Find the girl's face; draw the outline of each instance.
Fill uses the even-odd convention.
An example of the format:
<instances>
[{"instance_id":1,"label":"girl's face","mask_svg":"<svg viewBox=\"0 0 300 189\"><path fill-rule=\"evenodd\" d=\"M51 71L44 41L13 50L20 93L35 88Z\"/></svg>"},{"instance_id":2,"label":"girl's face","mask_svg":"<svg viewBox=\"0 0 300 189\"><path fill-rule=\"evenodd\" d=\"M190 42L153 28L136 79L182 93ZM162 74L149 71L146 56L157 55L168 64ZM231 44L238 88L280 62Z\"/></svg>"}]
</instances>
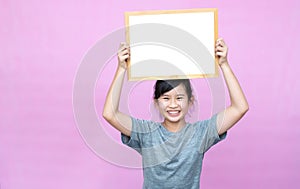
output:
<instances>
[{"instance_id":1,"label":"girl's face","mask_svg":"<svg viewBox=\"0 0 300 189\"><path fill-rule=\"evenodd\" d=\"M165 118L165 122L176 123L180 123L185 124L185 115L187 114L191 100L188 99L188 97L187 93L183 84L181 84L176 87L160 96L157 101L157 103L159 110L161 114Z\"/></svg>"}]
</instances>

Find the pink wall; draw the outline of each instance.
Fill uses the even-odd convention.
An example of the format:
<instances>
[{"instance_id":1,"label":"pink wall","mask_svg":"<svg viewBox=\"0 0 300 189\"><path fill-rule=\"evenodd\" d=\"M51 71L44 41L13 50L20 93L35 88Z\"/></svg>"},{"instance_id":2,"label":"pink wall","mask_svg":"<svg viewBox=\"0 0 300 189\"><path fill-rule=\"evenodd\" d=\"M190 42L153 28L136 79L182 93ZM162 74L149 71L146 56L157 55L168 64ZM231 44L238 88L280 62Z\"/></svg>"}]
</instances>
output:
<instances>
[{"instance_id":1,"label":"pink wall","mask_svg":"<svg viewBox=\"0 0 300 189\"><path fill-rule=\"evenodd\" d=\"M293 189L299 188L300 171L300 111L298 111L300 91L299 75L300 27L300 3L296 0L261 1L215 0L164 0L143 1L139 0L81 1L40 1L36 0L22 1L11 1L1 0L0 5L0 168L0 189L10 189L71 188L75 189L124 188L142 188L142 171L138 169L126 168L104 160L86 144L77 128L73 114L72 98L73 82L82 59L88 50L98 41L124 25L123 13L127 11L177 9L215 7L219 9L219 33L228 43L230 50L230 62L244 89L250 104L250 111L235 128L230 131L227 139L210 150L205 157L201 184L202 188L215 189L264 189L268 188ZM149 107L153 81L135 87L146 92L141 93L137 90L133 90L130 97L133 114L143 118L149 117L148 111L144 107ZM110 61L100 75L95 92L96 109L99 114L103 106L103 101L116 65L116 61ZM126 147L120 145L119 134L111 128L100 118L100 122L105 130L123 150L128 151ZM205 96L199 92L200 111L204 117L209 110L201 108L208 104Z\"/></svg>"}]
</instances>

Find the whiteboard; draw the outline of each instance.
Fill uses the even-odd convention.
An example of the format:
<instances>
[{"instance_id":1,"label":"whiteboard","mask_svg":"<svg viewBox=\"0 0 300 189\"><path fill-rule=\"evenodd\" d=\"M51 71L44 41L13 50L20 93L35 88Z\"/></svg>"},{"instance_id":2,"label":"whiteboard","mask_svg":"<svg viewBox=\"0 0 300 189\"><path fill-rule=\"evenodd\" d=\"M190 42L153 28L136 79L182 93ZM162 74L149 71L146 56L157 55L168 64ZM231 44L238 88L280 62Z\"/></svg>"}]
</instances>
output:
<instances>
[{"instance_id":1,"label":"whiteboard","mask_svg":"<svg viewBox=\"0 0 300 189\"><path fill-rule=\"evenodd\" d=\"M126 34L126 42L130 45L131 55L128 61L128 80L146 80L169 79L197 78L210 77L218 77L217 60L215 56L215 43L218 36L217 13L217 9L191 9L187 10L150 11L134 12L125 12Z\"/></svg>"}]
</instances>

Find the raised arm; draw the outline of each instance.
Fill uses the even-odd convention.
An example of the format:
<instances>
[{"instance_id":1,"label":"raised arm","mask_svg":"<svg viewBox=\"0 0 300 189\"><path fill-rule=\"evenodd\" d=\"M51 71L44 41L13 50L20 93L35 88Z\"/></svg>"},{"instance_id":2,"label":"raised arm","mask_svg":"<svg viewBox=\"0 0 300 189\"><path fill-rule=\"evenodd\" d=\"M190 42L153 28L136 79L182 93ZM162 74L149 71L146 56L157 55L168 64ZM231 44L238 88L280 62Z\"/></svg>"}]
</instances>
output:
<instances>
[{"instance_id":1,"label":"raised arm","mask_svg":"<svg viewBox=\"0 0 300 189\"><path fill-rule=\"evenodd\" d=\"M104 106L103 113L102 113L105 120L106 120L114 127L118 130L125 135L130 136L131 132L132 124L131 117L119 111L119 105L120 97L122 90L123 83L125 72L126 74L127 66L127 61L130 57L130 50L129 46L124 43L121 43L118 52L118 67L116 71L115 76L113 80L106 98L106 101Z\"/></svg>"},{"instance_id":2,"label":"raised arm","mask_svg":"<svg viewBox=\"0 0 300 189\"><path fill-rule=\"evenodd\" d=\"M231 104L223 111L218 113L217 120L217 124L218 134L220 135L224 133L228 130L244 116L244 114L248 111L249 107L245 96L240 85L229 64L227 59L228 49L228 48L223 39L221 39L221 38L217 40L216 47L216 54L219 58L219 65L226 83L227 88L229 93L230 99Z\"/></svg>"}]
</instances>

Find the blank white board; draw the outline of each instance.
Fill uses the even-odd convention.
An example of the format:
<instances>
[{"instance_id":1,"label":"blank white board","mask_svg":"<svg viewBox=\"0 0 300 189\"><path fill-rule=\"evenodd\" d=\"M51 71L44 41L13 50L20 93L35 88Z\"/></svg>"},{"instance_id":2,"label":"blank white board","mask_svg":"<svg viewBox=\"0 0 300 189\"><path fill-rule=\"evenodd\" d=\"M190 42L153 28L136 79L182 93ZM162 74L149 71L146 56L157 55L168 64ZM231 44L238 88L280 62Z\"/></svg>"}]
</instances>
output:
<instances>
[{"instance_id":1,"label":"blank white board","mask_svg":"<svg viewBox=\"0 0 300 189\"><path fill-rule=\"evenodd\" d=\"M217 61L215 57L215 42L218 36L217 13L217 9L192 9L188 10L149 11L137 12L125 12L126 32L126 39L131 48L131 57L128 61L128 80L146 80L169 79L197 78L208 77L214 77L218 76Z\"/></svg>"}]
</instances>

